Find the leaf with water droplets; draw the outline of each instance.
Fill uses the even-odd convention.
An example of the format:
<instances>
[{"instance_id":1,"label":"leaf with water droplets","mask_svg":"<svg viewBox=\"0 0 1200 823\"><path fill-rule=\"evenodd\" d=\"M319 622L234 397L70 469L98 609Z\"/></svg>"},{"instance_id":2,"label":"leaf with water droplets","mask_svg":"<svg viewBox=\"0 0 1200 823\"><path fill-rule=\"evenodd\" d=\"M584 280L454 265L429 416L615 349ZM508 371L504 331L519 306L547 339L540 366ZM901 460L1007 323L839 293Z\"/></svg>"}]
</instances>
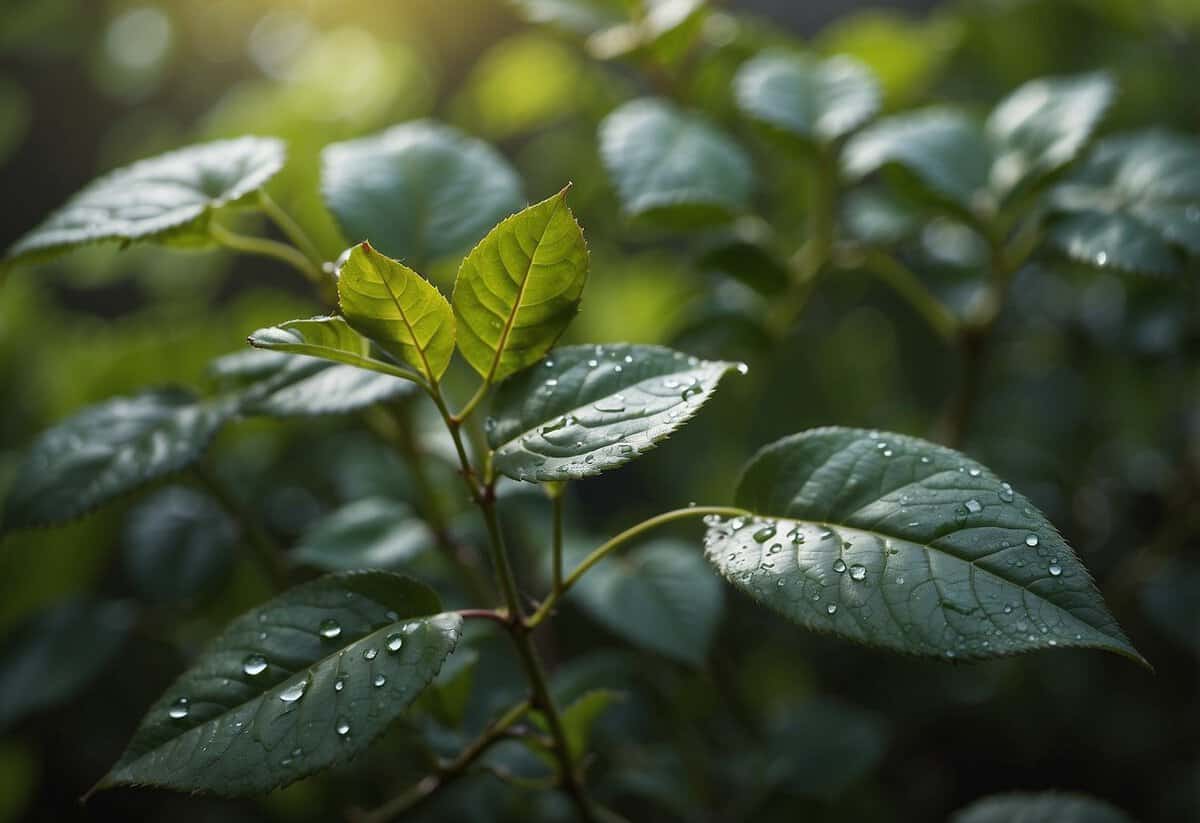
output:
<instances>
[{"instance_id":1,"label":"leaf with water droplets","mask_svg":"<svg viewBox=\"0 0 1200 823\"><path fill-rule=\"evenodd\" d=\"M4 507L3 530L67 522L118 496L161 477L183 469L198 460L221 425L235 413L237 404L226 400L202 401L181 390L153 390L131 397L118 397L85 409L38 436L23 460Z\"/></svg>"},{"instance_id":2,"label":"leaf with water droplets","mask_svg":"<svg viewBox=\"0 0 1200 823\"><path fill-rule=\"evenodd\" d=\"M248 337L248 342L256 348L272 352L298 355L330 361L409 380L421 381L420 375L396 364L375 351L370 340L355 330L340 315L289 321L277 326L257 330ZM212 365L213 372L219 376L252 376L266 378L290 361L282 359L271 361L261 357L255 360L245 352L218 359Z\"/></svg>"},{"instance_id":3,"label":"leaf with water droplets","mask_svg":"<svg viewBox=\"0 0 1200 823\"><path fill-rule=\"evenodd\" d=\"M285 149L281 141L269 138L245 137L188 147L134 163L96 179L19 240L6 253L5 262L49 257L85 244L107 241L129 242L155 240L160 242L193 243L203 242L207 221L213 211L245 201L283 167Z\"/></svg>"},{"instance_id":4,"label":"leaf with water droplets","mask_svg":"<svg viewBox=\"0 0 1200 823\"><path fill-rule=\"evenodd\" d=\"M1086 569L1055 529L1029 501L982 466L952 450L905 435L826 427L794 435L763 448L747 465L736 492L737 503L755 517L710 523L706 541L708 559L731 583L787 617L808 627L870 645L918 655L970 661L1052 647L1104 648L1145 664L1108 612ZM757 541L766 523L777 537ZM772 554L769 548L780 536L784 551Z\"/></svg>"},{"instance_id":5,"label":"leaf with water droplets","mask_svg":"<svg viewBox=\"0 0 1200 823\"><path fill-rule=\"evenodd\" d=\"M307 530L289 554L294 561L325 570L378 569L396 569L433 545L433 538L427 526L405 504L384 498L365 498L349 504L320 519Z\"/></svg>"},{"instance_id":6,"label":"leaf with water droplets","mask_svg":"<svg viewBox=\"0 0 1200 823\"><path fill-rule=\"evenodd\" d=\"M1031 793L1014 792L1010 794L995 795L983 798L952 815L949 823L1059 823L1133 823L1133 819L1121 810L1102 800L1082 794L1053 792Z\"/></svg>"},{"instance_id":7,"label":"leaf with water droplets","mask_svg":"<svg viewBox=\"0 0 1200 823\"><path fill-rule=\"evenodd\" d=\"M458 346L466 361L487 380L498 381L535 362L553 345L577 312L588 269L588 253L582 232L566 202L567 188L557 194L502 221L466 256L458 272L453 295L453 308L459 324Z\"/></svg>"},{"instance_id":8,"label":"leaf with water droplets","mask_svg":"<svg viewBox=\"0 0 1200 823\"><path fill-rule=\"evenodd\" d=\"M231 796L265 792L302 778L361 752L407 708L433 678L459 639L462 620L456 613L442 613L436 594L423 584L394 574L376 571L333 574L298 586L234 620L150 709L120 760L97 786L146 785ZM394 651L388 643L393 634L403 638Z\"/></svg>"},{"instance_id":9,"label":"leaf with water droplets","mask_svg":"<svg viewBox=\"0 0 1200 823\"><path fill-rule=\"evenodd\" d=\"M600 346L585 345L556 348L547 358L502 384L497 392L487 433L497 471L518 480L547 481L589 477L624 464L650 449L685 424L711 396L721 378L731 371L741 371L746 367L724 361L702 361L657 345L616 344Z\"/></svg>"}]
</instances>

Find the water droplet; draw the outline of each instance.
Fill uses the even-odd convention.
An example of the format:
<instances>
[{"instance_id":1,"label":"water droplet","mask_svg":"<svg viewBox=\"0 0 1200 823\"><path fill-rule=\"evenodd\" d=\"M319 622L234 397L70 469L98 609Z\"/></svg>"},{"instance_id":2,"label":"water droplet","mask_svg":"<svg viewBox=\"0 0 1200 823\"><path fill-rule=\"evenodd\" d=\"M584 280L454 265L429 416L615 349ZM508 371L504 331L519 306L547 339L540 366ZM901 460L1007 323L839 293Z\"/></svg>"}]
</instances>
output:
<instances>
[{"instance_id":1,"label":"water droplet","mask_svg":"<svg viewBox=\"0 0 1200 823\"><path fill-rule=\"evenodd\" d=\"M767 553L773 555L777 553L782 550L782 544L778 543L774 543L769 549Z\"/></svg>"},{"instance_id":2,"label":"water droplet","mask_svg":"<svg viewBox=\"0 0 1200 823\"><path fill-rule=\"evenodd\" d=\"M553 360L551 359L546 359L544 362L544 366L548 368L553 368L555 364Z\"/></svg>"},{"instance_id":3,"label":"water droplet","mask_svg":"<svg viewBox=\"0 0 1200 823\"><path fill-rule=\"evenodd\" d=\"M1095 255L1095 263L1100 266L1106 265L1108 261L1108 256L1106 252L1101 251Z\"/></svg>"},{"instance_id":4,"label":"water droplet","mask_svg":"<svg viewBox=\"0 0 1200 823\"><path fill-rule=\"evenodd\" d=\"M882 451L888 447L888 443L881 441L876 444L876 448Z\"/></svg>"},{"instance_id":5,"label":"water droplet","mask_svg":"<svg viewBox=\"0 0 1200 823\"><path fill-rule=\"evenodd\" d=\"M757 530L753 535L754 542L763 543L775 536L776 532L776 527L773 525L767 525Z\"/></svg>"},{"instance_id":6,"label":"water droplet","mask_svg":"<svg viewBox=\"0 0 1200 823\"><path fill-rule=\"evenodd\" d=\"M288 686L279 693L279 698L282 702L291 703L298 701L303 697L307 687L307 680L300 680Z\"/></svg>"},{"instance_id":7,"label":"water droplet","mask_svg":"<svg viewBox=\"0 0 1200 823\"><path fill-rule=\"evenodd\" d=\"M833 569L835 572L840 574L845 572L847 568L846 563L840 558L833 563Z\"/></svg>"},{"instance_id":8,"label":"water droplet","mask_svg":"<svg viewBox=\"0 0 1200 823\"><path fill-rule=\"evenodd\" d=\"M495 418L491 417L487 417L484 422L484 428L486 433L490 434L494 432L498 424Z\"/></svg>"},{"instance_id":9,"label":"water droplet","mask_svg":"<svg viewBox=\"0 0 1200 823\"><path fill-rule=\"evenodd\" d=\"M624 356L623 361L628 364L632 364L633 360L632 356L628 354Z\"/></svg>"},{"instance_id":10,"label":"water droplet","mask_svg":"<svg viewBox=\"0 0 1200 823\"><path fill-rule=\"evenodd\" d=\"M979 468L972 468L968 470L969 476L974 477L979 477L982 473Z\"/></svg>"},{"instance_id":11,"label":"water droplet","mask_svg":"<svg viewBox=\"0 0 1200 823\"><path fill-rule=\"evenodd\" d=\"M323 638L330 639L336 638L341 634L342 629L339 623L335 620L330 618L322 621L319 626L319 633Z\"/></svg>"},{"instance_id":12,"label":"water droplet","mask_svg":"<svg viewBox=\"0 0 1200 823\"><path fill-rule=\"evenodd\" d=\"M1011 485L1007 482L1003 482L998 493L1000 499L1005 502L1012 502L1014 498L1014 493Z\"/></svg>"},{"instance_id":13,"label":"water droplet","mask_svg":"<svg viewBox=\"0 0 1200 823\"><path fill-rule=\"evenodd\" d=\"M837 605L832 603L831 603L826 606L826 612L830 615L836 614L837 609Z\"/></svg>"},{"instance_id":14,"label":"water droplet","mask_svg":"<svg viewBox=\"0 0 1200 823\"><path fill-rule=\"evenodd\" d=\"M881 454L885 457L890 457L894 454L893 450L889 449L884 449Z\"/></svg>"},{"instance_id":15,"label":"water droplet","mask_svg":"<svg viewBox=\"0 0 1200 823\"><path fill-rule=\"evenodd\" d=\"M598 366L598 361L594 359L589 359L587 362L587 367L594 368Z\"/></svg>"},{"instance_id":16,"label":"water droplet","mask_svg":"<svg viewBox=\"0 0 1200 823\"><path fill-rule=\"evenodd\" d=\"M614 372L619 373L623 371L623 370L622 366L618 364L614 366Z\"/></svg>"},{"instance_id":17,"label":"water droplet","mask_svg":"<svg viewBox=\"0 0 1200 823\"><path fill-rule=\"evenodd\" d=\"M615 395L612 397L603 399L595 403L593 407L597 411L604 413L617 413L625 411L625 406L623 398L619 395Z\"/></svg>"},{"instance_id":18,"label":"water droplet","mask_svg":"<svg viewBox=\"0 0 1200 823\"><path fill-rule=\"evenodd\" d=\"M371 647L364 650L363 655L364 659L369 660L374 660L378 653L378 649Z\"/></svg>"},{"instance_id":19,"label":"water droplet","mask_svg":"<svg viewBox=\"0 0 1200 823\"><path fill-rule=\"evenodd\" d=\"M555 388L558 384L558 380L554 378L551 378L546 380L544 385L549 388Z\"/></svg>"},{"instance_id":20,"label":"water droplet","mask_svg":"<svg viewBox=\"0 0 1200 823\"><path fill-rule=\"evenodd\" d=\"M1062 567L1055 562L1052 562L1048 568L1050 575L1055 576L1060 576L1062 573Z\"/></svg>"},{"instance_id":21,"label":"water droplet","mask_svg":"<svg viewBox=\"0 0 1200 823\"><path fill-rule=\"evenodd\" d=\"M173 719L182 719L187 717L190 710L188 697L180 697L172 704L168 710L168 716Z\"/></svg>"},{"instance_id":22,"label":"water droplet","mask_svg":"<svg viewBox=\"0 0 1200 823\"><path fill-rule=\"evenodd\" d=\"M865 567L858 564L850 566L850 576L853 580L860 581L864 580L867 575L867 571Z\"/></svg>"},{"instance_id":23,"label":"water droplet","mask_svg":"<svg viewBox=\"0 0 1200 823\"><path fill-rule=\"evenodd\" d=\"M972 514L977 514L982 511L982 504L977 499L971 498L966 501L964 505L967 511Z\"/></svg>"},{"instance_id":24,"label":"water droplet","mask_svg":"<svg viewBox=\"0 0 1200 823\"><path fill-rule=\"evenodd\" d=\"M902 576L897 576L895 579L895 583L898 585L903 585L906 579Z\"/></svg>"},{"instance_id":25,"label":"water droplet","mask_svg":"<svg viewBox=\"0 0 1200 823\"><path fill-rule=\"evenodd\" d=\"M1006 614L1012 614L1013 608L1010 604L1006 604L1003 608L1003 612Z\"/></svg>"},{"instance_id":26,"label":"water droplet","mask_svg":"<svg viewBox=\"0 0 1200 823\"><path fill-rule=\"evenodd\" d=\"M748 374L749 367L745 362L740 362L735 365L735 369L740 375L744 375Z\"/></svg>"},{"instance_id":27,"label":"water droplet","mask_svg":"<svg viewBox=\"0 0 1200 823\"><path fill-rule=\"evenodd\" d=\"M702 387L698 385L692 385L692 386L685 387L681 393L681 397L683 400L687 400L699 394L703 391Z\"/></svg>"},{"instance_id":28,"label":"water droplet","mask_svg":"<svg viewBox=\"0 0 1200 823\"><path fill-rule=\"evenodd\" d=\"M242 665L242 669L245 674L251 676L255 676L263 672L268 666L268 662L264 656L257 654L251 654L244 659Z\"/></svg>"},{"instance_id":29,"label":"water droplet","mask_svg":"<svg viewBox=\"0 0 1200 823\"><path fill-rule=\"evenodd\" d=\"M564 428L567 424L567 418L561 415L554 418L543 425L540 431L544 435Z\"/></svg>"},{"instance_id":30,"label":"water droplet","mask_svg":"<svg viewBox=\"0 0 1200 823\"><path fill-rule=\"evenodd\" d=\"M1039 539L1037 535L1031 533L1025 537L1024 541L1027 546L1031 547L1035 547L1039 545Z\"/></svg>"},{"instance_id":31,"label":"water droplet","mask_svg":"<svg viewBox=\"0 0 1200 823\"><path fill-rule=\"evenodd\" d=\"M334 689L339 692L343 690L348 677L345 673L337 676L334 683Z\"/></svg>"},{"instance_id":32,"label":"water droplet","mask_svg":"<svg viewBox=\"0 0 1200 823\"><path fill-rule=\"evenodd\" d=\"M389 652L395 653L399 651L403 644L403 634L396 632L388 635L386 639L386 646Z\"/></svg>"},{"instance_id":33,"label":"water droplet","mask_svg":"<svg viewBox=\"0 0 1200 823\"><path fill-rule=\"evenodd\" d=\"M349 734L350 730L350 723L344 718L339 718L335 728L338 735L343 737Z\"/></svg>"},{"instance_id":34,"label":"water droplet","mask_svg":"<svg viewBox=\"0 0 1200 823\"><path fill-rule=\"evenodd\" d=\"M387 681L386 677L382 673L375 676L373 681L373 685L377 688L381 687L385 685Z\"/></svg>"}]
</instances>

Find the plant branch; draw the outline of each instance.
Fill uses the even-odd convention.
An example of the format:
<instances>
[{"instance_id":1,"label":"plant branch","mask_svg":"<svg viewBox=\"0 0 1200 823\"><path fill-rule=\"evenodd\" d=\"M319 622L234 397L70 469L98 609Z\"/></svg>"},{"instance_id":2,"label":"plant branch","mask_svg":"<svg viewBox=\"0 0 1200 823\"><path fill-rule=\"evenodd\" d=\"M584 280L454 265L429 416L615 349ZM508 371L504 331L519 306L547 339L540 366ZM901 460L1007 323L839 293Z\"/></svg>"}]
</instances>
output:
<instances>
[{"instance_id":1,"label":"plant branch","mask_svg":"<svg viewBox=\"0 0 1200 823\"><path fill-rule=\"evenodd\" d=\"M262 188L259 192L260 205L264 212L275 224L289 240L294 245L301 251L318 271L324 272L325 259L316 245L295 219L288 214Z\"/></svg>"},{"instance_id":2,"label":"plant branch","mask_svg":"<svg viewBox=\"0 0 1200 823\"><path fill-rule=\"evenodd\" d=\"M271 239L239 234L223 227L214 221L209 224L209 233L218 244L229 249L248 254L270 257L283 262L301 273L311 282L319 287L324 279L321 269L315 265L303 254L294 247Z\"/></svg>"},{"instance_id":3,"label":"plant branch","mask_svg":"<svg viewBox=\"0 0 1200 823\"><path fill-rule=\"evenodd\" d=\"M867 249L860 255L850 254L843 260L849 267L861 269L875 275L913 308L936 334L948 343L954 344L958 339L960 323L955 314L931 292L914 272L896 257L880 249Z\"/></svg>"},{"instance_id":4,"label":"plant branch","mask_svg":"<svg viewBox=\"0 0 1200 823\"><path fill-rule=\"evenodd\" d=\"M256 558L276 588L281 590L287 587L289 580L289 571L287 561L281 547L275 542L261 525L257 518L208 466L201 462L192 467L193 473L224 509L238 524L249 545L254 551Z\"/></svg>"}]
</instances>

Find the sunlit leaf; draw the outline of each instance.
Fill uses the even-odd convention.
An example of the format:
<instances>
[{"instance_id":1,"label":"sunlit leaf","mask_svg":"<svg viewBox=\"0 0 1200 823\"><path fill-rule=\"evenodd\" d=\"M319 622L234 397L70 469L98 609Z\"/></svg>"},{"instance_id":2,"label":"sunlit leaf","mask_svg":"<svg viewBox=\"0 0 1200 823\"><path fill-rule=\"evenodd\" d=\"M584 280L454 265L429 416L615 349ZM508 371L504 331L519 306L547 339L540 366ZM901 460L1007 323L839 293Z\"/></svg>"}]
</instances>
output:
<instances>
[{"instance_id":1,"label":"sunlit leaf","mask_svg":"<svg viewBox=\"0 0 1200 823\"><path fill-rule=\"evenodd\" d=\"M406 562L434 545L433 537L428 528L406 504L383 498L366 498L346 505L314 523L301 537L289 555L294 561L329 571L361 569L397 569Z\"/></svg>"},{"instance_id":2,"label":"sunlit leaf","mask_svg":"<svg viewBox=\"0 0 1200 823\"><path fill-rule=\"evenodd\" d=\"M254 347L270 351L319 358L406 379L419 379L419 375L375 355L372 351L371 341L350 327L343 317L333 316L290 321L279 326L260 329L249 336L248 341ZM280 368L285 361L254 360L246 355L237 360L222 358L224 365L216 367L216 373L234 374L254 368L261 378Z\"/></svg>"},{"instance_id":3,"label":"sunlit leaf","mask_svg":"<svg viewBox=\"0 0 1200 823\"><path fill-rule=\"evenodd\" d=\"M186 487L172 486L161 490L150 496L130 512L124 533L124 559L127 572L142 597L154 602L175 605L211 591L228 577L233 563L233 552L238 534L236 526L217 502L202 493Z\"/></svg>"},{"instance_id":4,"label":"sunlit leaf","mask_svg":"<svg viewBox=\"0 0 1200 823\"><path fill-rule=\"evenodd\" d=\"M647 55L661 63L672 64L686 53L698 34L706 15L706 0L646 0L642 5L642 12L636 19L593 32L587 42L589 53L598 59L606 60L637 55Z\"/></svg>"},{"instance_id":5,"label":"sunlit leaf","mask_svg":"<svg viewBox=\"0 0 1200 823\"><path fill-rule=\"evenodd\" d=\"M1050 792L1036 793L1015 793L982 798L951 816L950 823L1133 823L1133 819L1119 809L1100 799L1079 794Z\"/></svg>"},{"instance_id":6,"label":"sunlit leaf","mask_svg":"<svg viewBox=\"0 0 1200 823\"><path fill-rule=\"evenodd\" d=\"M797 434L765 447L747 465L736 492L737 503L755 516L711 523L706 541L708 558L724 577L756 599L801 625L867 644L916 655L972 660L1053 647L1091 647L1112 651L1144 663L1109 613L1084 566L1050 523L1026 499L984 467L950 449L903 435L828 427Z\"/></svg>"}]
</instances>

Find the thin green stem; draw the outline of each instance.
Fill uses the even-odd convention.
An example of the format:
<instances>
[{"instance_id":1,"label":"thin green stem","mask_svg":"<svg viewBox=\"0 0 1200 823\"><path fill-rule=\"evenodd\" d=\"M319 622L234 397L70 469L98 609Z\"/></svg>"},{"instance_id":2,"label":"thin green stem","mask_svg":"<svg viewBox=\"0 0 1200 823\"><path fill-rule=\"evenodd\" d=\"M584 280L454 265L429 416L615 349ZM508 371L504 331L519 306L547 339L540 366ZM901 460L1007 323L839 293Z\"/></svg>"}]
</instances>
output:
<instances>
[{"instance_id":1,"label":"thin green stem","mask_svg":"<svg viewBox=\"0 0 1200 823\"><path fill-rule=\"evenodd\" d=\"M198 463L192 467L192 472L239 526L257 560L276 588L282 589L287 587L289 580L288 564L281 547L275 542L261 525L257 518L208 466L203 463Z\"/></svg>"},{"instance_id":2,"label":"thin green stem","mask_svg":"<svg viewBox=\"0 0 1200 823\"><path fill-rule=\"evenodd\" d=\"M571 573L563 582L559 591L552 593L526 621L526 625L531 628L536 627L550 615L560 597L564 594L590 569L622 545L636 538L645 532L674 521L699 516L714 515L727 517L750 516L749 512L738 508L728 507L696 506L666 512L641 522L619 534L592 551Z\"/></svg>"},{"instance_id":3,"label":"thin green stem","mask_svg":"<svg viewBox=\"0 0 1200 823\"><path fill-rule=\"evenodd\" d=\"M210 222L209 233L218 244L232 250L248 254L270 257L281 261L300 272L312 283L319 285L324 278L320 268L312 263L308 258L294 247L274 240L240 234L227 229L215 222Z\"/></svg>"},{"instance_id":4,"label":"thin green stem","mask_svg":"<svg viewBox=\"0 0 1200 823\"><path fill-rule=\"evenodd\" d=\"M913 308L939 337L952 344L956 341L959 331L959 321L952 311L931 292L914 272L893 255L878 249L866 250L860 259L852 261L856 267L875 275Z\"/></svg>"},{"instance_id":5,"label":"thin green stem","mask_svg":"<svg viewBox=\"0 0 1200 823\"><path fill-rule=\"evenodd\" d=\"M260 204L264 212L276 225L282 232L307 258L320 272L324 270L325 259L316 245L295 219L286 212L269 196L265 190L259 190Z\"/></svg>"}]
</instances>

